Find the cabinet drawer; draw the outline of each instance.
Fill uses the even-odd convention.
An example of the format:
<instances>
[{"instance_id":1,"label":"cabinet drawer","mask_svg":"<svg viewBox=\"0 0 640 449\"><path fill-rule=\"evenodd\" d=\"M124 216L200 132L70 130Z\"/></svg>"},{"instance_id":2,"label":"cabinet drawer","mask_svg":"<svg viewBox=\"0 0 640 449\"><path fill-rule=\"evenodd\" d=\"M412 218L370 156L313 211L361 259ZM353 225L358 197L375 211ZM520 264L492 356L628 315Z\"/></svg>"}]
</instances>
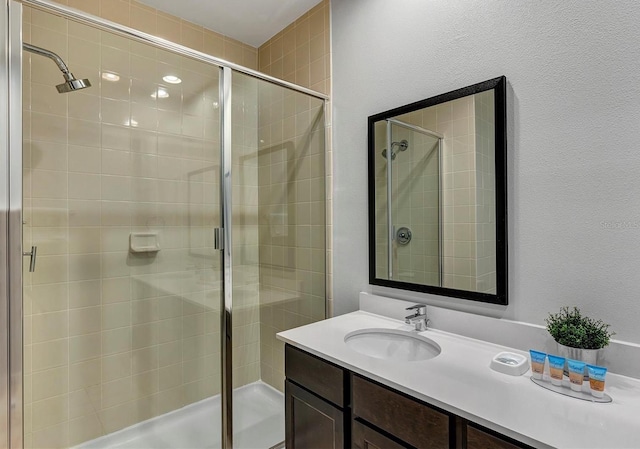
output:
<instances>
[{"instance_id":1,"label":"cabinet drawer","mask_svg":"<svg viewBox=\"0 0 640 449\"><path fill-rule=\"evenodd\" d=\"M352 449L405 449L405 447L388 438L384 435L372 429L366 425L354 419L352 427Z\"/></svg>"},{"instance_id":2,"label":"cabinet drawer","mask_svg":"<svg viewBox=\"0 0 640 449\"><path fill-rule=\"evenodd\" d=\"M419 449L435 448L439 449L451 447L450 430L450 416L398 393L353 374L352 380L352 404L354 416L358 417L389 433Z\"/></svg>"},{"instance_id":3,"label":"cabinet drawer","mask_svg":"<svg viewBox=\"0 0 640 449\"><path fill-rule=\"evenodd\" d=\"M470 425L466 425L466 449L525 449L530 447L522 443L518 443L512 440L507 441L506 437L500 437L496 436Z\"/></svg>"},{"instance_id":4,"label":"cabinet drawer","mask_svg":"<svg viewBox=\"0 0 640 449\"><path fill-rule=\"evenodd\" d=\"M285 351L285 374L287 379L295 382L334 404L340 407L344 407L345 403L345 372L343 369L312 355L286 344Z\"/></svg>"}]
</instances>

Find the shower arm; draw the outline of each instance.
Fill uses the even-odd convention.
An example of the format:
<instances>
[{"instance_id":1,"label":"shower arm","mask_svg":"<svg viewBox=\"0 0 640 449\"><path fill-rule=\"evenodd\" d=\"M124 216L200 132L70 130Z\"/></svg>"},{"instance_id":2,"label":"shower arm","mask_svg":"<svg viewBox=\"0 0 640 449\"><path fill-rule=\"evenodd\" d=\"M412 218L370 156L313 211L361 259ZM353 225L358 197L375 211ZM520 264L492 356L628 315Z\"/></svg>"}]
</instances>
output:
<instances>
[{"instance_id":1,"label":"shower arm","mask_svg":"<svg viewBox=\"0 0 640 449\"><path fill-rule=\"evenodd\" d=\"M53 52L37 46L27 43L23 43L23 49L32 53L46 57L53 60L63 74L66 81L70 81L74 80L74 77L65 63L60 56Z\"/></svg>"}]
</instances>

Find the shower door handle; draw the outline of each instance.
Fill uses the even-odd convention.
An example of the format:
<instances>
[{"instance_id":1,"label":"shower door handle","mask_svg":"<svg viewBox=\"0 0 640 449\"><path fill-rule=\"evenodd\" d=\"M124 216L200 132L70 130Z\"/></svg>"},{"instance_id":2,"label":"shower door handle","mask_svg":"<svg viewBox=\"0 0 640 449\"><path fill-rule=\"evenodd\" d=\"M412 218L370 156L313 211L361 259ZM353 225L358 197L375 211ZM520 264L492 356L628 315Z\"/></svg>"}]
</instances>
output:
<instances>
[{"instance_id":1,"label":"shower door handle","mask_svg":"<svg viewBox=\"0 0 640 449\"><path fill-rule=\"evenodd\" d=\"M220 251L224 250L224 229L222 228L215 228L214 231L214 249Z\"/></svg>"},{"instance_id":2,"label":"shower door handle","mask_svg":"<svg viewBox=\"0 0 640 449\"><path fill-rule=\"evenodd\" d=\"M30 252L23 252L23 256L30 256L29 272L35 272L36 263L37 251L37 246L32 246Z\"/></svg>"}]
</instances>

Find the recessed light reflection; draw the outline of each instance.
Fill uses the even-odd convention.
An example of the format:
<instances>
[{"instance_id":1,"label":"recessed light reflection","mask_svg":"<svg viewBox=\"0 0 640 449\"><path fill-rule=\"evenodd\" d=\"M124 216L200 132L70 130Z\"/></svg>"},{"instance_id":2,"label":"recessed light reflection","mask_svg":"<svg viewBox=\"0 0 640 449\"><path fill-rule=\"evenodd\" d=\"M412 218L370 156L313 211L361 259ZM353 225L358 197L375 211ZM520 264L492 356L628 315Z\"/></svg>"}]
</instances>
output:
<instances>
[{"instance_id":1,"label":"recessed light reflection","mask_svg":"<svg viewBox=\"0 0 640 449\"><path fill-rule=\"evenodd\" d=\"M215 110L216 109L217 109L219 105L220 104L216 101L215 100L212 104Z\"/></svg>"},{"instance_id":2,"label":"recessed light reflection","mask_svg":"<svg viewBox=\"0 0 640 449\"><path fill-rule=\"evenodd\" d=\"M163 80L168 83L174 84L178 84L182 82L182 81L179 77L172 75L167 75L163 77Z\"/></svg>"},{"instance_id":3,"label":"recessed light reflection","mask_svg":"<svg viewBox=\"0 0 640 449\"><path fill-rule=\"evenodd\" d=\"M162 88L158 88L156 92L152 93L151 96L153 98L167 98L169 97L169 93L164 89Z\"/></svg>"},{"instance_id":4,"label":"recessed light reflection","mask_svg":"<svg viewBox=\"0 0 640 449\"><path fill-rule=\"evenodd\" d=\"M109 72L103 72L102 74L102 78L105 80L113 82L115 82L119 81L120 77L117 74Z\"/></svg>"},{"instance_id":5,"label":"recessed light reflection","mask_svg":"<svg viewBox=\"0 0 640 449\"><path fill-rule=\"evenodd\" d=\"M138 126L138 122L134 119L129 119L131 120L126 120L124 124L126 126L136 127Z\"/></svg>"}]
</instances>

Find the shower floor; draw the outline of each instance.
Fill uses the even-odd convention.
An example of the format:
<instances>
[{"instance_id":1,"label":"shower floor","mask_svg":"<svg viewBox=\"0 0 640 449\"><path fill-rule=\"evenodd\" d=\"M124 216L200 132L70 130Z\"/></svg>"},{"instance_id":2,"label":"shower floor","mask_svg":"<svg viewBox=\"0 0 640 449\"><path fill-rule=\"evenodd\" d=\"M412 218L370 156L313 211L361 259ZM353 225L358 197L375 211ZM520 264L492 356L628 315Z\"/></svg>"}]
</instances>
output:
<instances>
[{"instance_id":1,"label":"shower floor","mask_svg":"<svg viewBox=\"0 0 640 449\"><path fill-rule=\"evenodd\" d=\"M78 445L74 449L214 449L220 448L221 417L220 394L113 433ZM280 392L263 382L259 381L236 389L233 394L234 428L234 447L242 449L268 449L284 440L284 397Z\"/></svg>"}]
</instances>

